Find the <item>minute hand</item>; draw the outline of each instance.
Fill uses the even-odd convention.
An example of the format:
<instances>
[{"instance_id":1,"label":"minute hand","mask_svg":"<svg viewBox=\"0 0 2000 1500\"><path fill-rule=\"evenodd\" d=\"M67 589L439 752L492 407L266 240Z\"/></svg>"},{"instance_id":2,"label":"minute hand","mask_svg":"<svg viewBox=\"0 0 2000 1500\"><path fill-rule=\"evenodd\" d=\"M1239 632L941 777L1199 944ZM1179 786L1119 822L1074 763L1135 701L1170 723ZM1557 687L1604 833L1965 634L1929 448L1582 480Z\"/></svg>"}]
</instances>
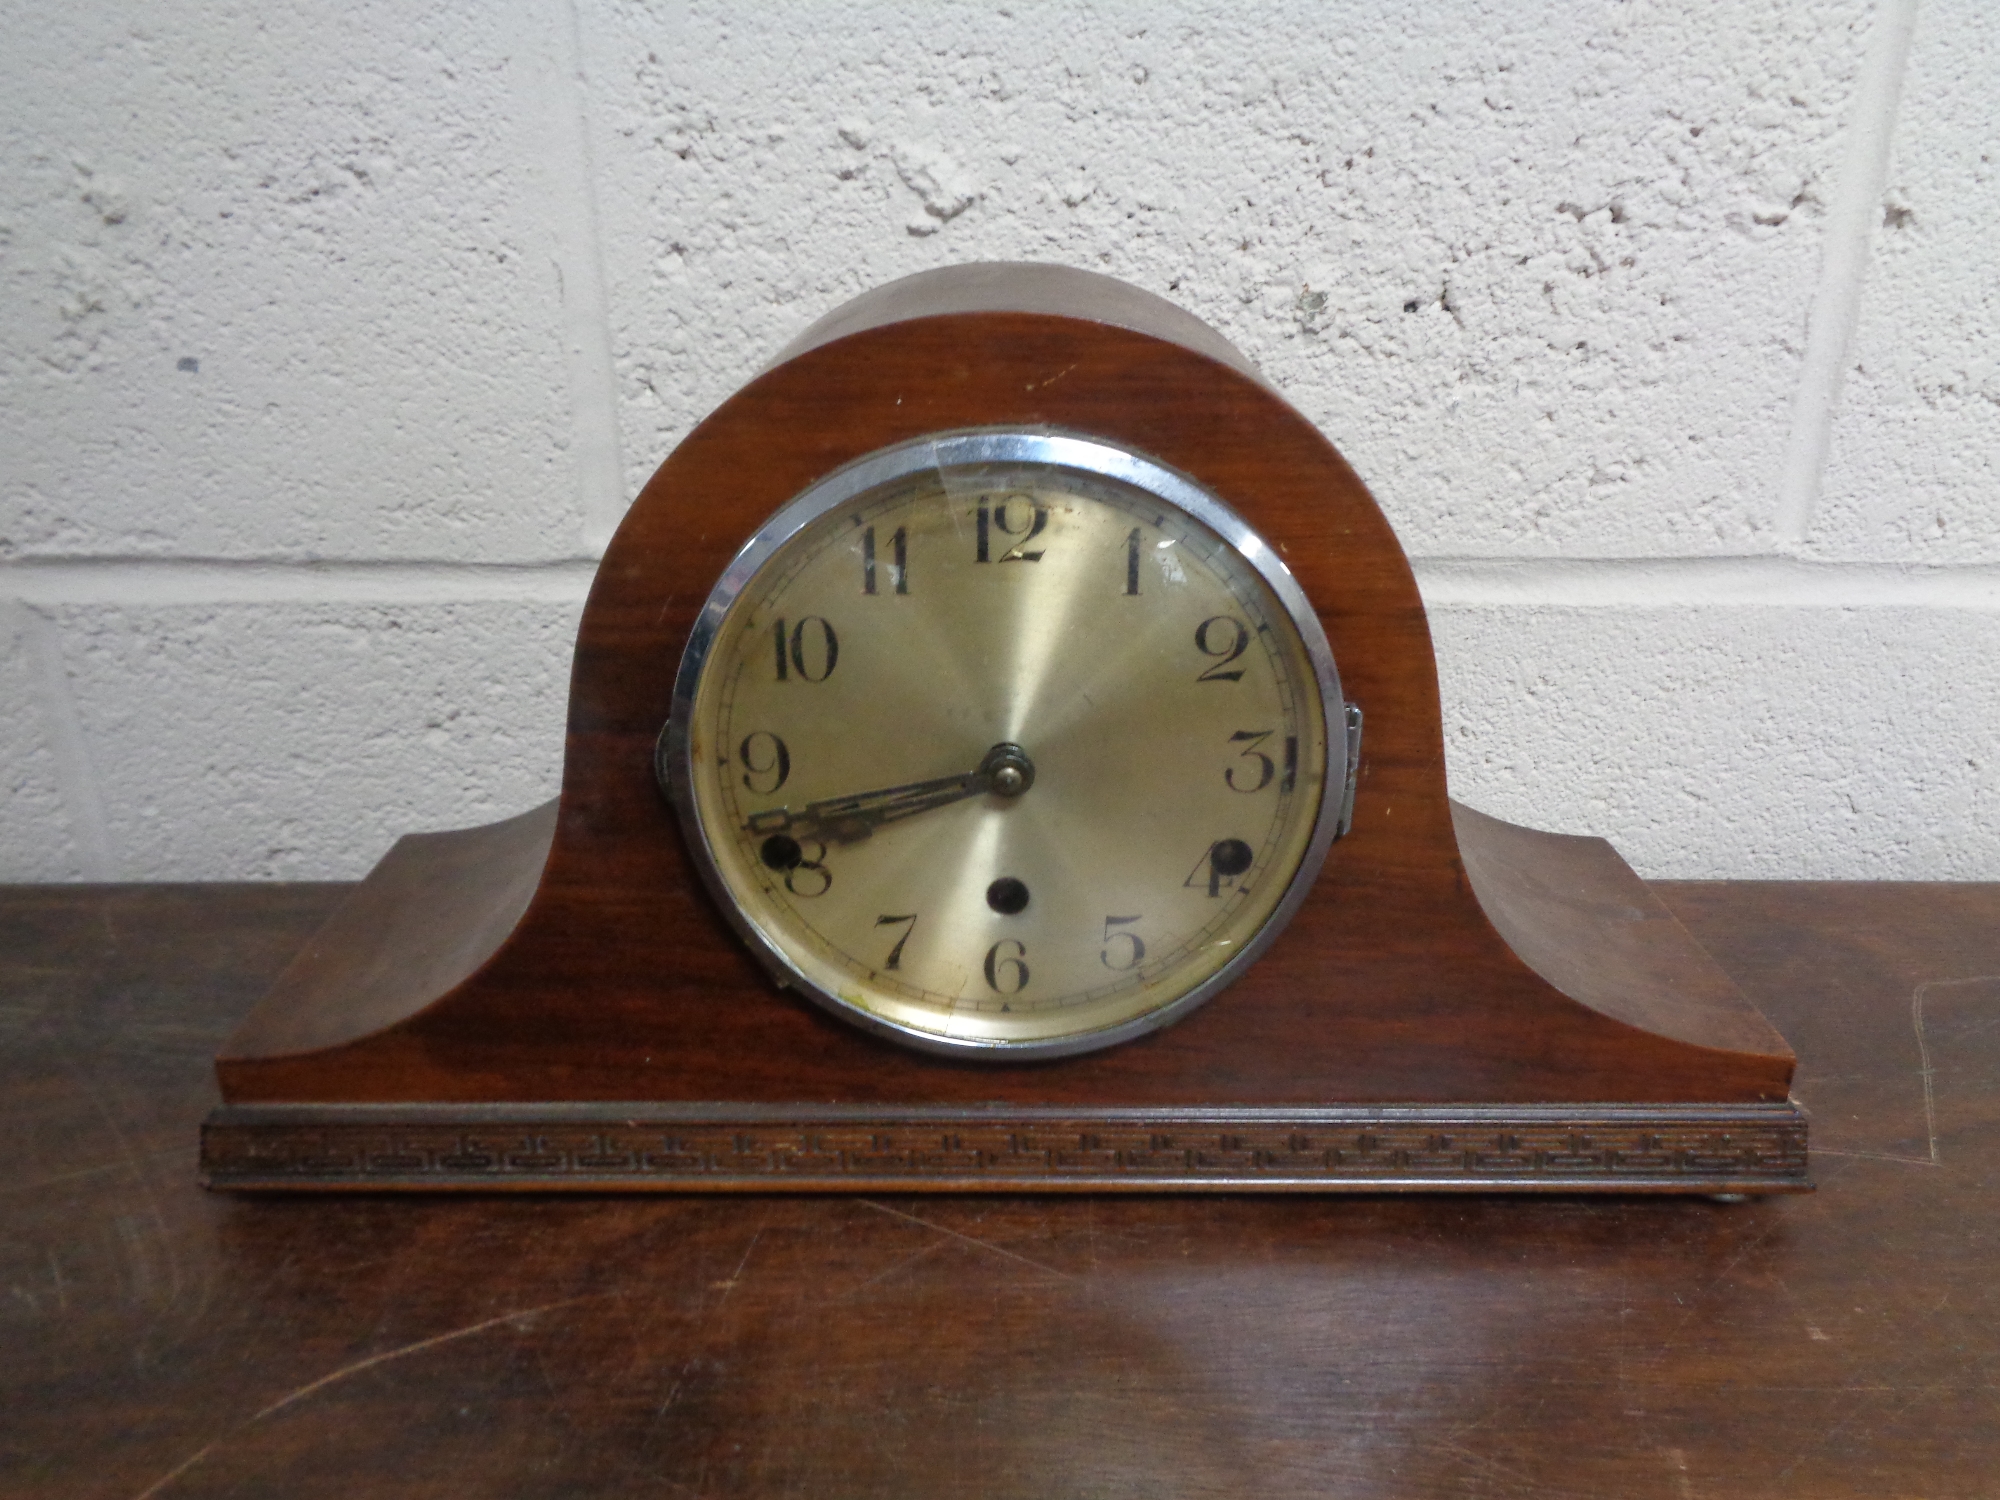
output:
<instances>
[{"instance_id":1,"label":"minute hand","mask_svg":"<svg viewBox=\"0 0 2000 1500\"><path fill-rule=\"evenodd\" d=\"M867 838L879 826L989 792L1016 797L1033 781L1033 767L1016 745L996 745L974 771L811 802L797 811L785 806L750 815L745 826L751 834L798 833L831 843L848 843Z\"/></svg>"}]
</instances>

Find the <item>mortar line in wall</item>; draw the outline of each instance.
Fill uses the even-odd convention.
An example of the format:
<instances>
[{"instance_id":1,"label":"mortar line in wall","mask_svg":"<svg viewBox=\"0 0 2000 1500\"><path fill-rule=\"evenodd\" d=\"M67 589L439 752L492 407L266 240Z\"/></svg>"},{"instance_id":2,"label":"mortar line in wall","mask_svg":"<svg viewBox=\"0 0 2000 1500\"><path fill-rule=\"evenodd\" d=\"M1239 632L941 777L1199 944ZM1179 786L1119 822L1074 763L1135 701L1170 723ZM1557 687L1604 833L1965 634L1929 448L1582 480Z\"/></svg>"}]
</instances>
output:
<instances>
[{"instance_id":1,"label":"mortar line in wall","mask_svg":"<svg viewBox=\"0 0 2000 1500\"><path fill-rule=\"evenodd\" d=\"M582 23L574 0L556 0L561 13L559 110L567 136L569 171L558 158L557 177L569 185L556 229L570 392L576 491L584 547L601 554L623 516L626 501L615 362L611 345L608 286L583 59Z\"/></svg>"},{"instance_id":2,"label":"mortar line in wall","mask_svg":"<svg viewBox=\"0 0 2000 1500\"><path fill-rule=\"evenodd\" d=\"M524 563L467 563L432 560L303 561L279 559L60 558L0 562L0 597L38 604L161 606L234 603L315 604L359 603L392 605L496 601L582 603L599 564L592 557Z\"/></svg>"},{"instance_id":3,"label":"mortar line in wall","mask_svg":"<svg viewBox=\"0 0 2000 1500\"><path fill-rule=\"evenodd\" d=\"M1885 0L1869 37L1851 114L1838 178L1825 225L1820 277L1808 310L1805 343L1782 464L1778 500L1773 517L1773 538L1781 550L1797 550L1809 536L1823 489L1837 406L1858 325L1869 259L1887 182L1901 91L1917 15L1917 0Z\"/></svg>"},{"instance_id":4,"label":"mortar line in wall","mask_svg":"<svg viewBox=\"0 0 2000 1500\"><path fill-rule=\"evenodd\" d=\"M1776 556L1532 558L1430 554L1411 559L1423 595L1433 604L1495 604L1643 608L1694 606L1893 607L2000 610L2000 561L1921 565L1873 561L1815 561ZM323 562L259 559L65 558L0 562L0 597L35 606L153 607L233 604L413 606L481 602L545 603L579 608L589 590L597 564L588 557L513 564L398 560Z\"/></svg>"},{"instance_id":5,"label":"mortar line in wall","mask_svg":"<svg viewBox=\"0 0 2000 1500\"><path fill-rule=\"evenodd\" d=\"M1676 608L1911 608L2000 612L2000 562L1923 565L1869 561L1815 561L1765 555L1698 558L1497 559L1432 556L1412 562L1427 606L1496 605L1641 609Z\"/></svg>"},{"instance_id":6,"label":"mortar line in wall","mask_svg":"<svg viewBox=\"0 0 2000 1500\"><path fill-rule=\"evenodd\" d=\"M75 840L80 878L99 882L118 878L103 795L67 673L56 627L37 608L17 604L28 656L36 677L37 691L50 744L55 782Z\"/></svg>"}]
</instances>

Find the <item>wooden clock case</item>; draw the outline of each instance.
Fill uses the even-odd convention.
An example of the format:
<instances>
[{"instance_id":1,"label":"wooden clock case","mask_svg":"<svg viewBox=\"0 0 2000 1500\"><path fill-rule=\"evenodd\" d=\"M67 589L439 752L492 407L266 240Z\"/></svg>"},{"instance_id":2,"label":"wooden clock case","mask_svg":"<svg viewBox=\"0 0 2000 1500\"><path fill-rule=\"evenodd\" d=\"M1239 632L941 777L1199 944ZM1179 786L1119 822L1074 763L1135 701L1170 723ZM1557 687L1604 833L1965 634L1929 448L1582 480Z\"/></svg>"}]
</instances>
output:
<instances>
[{"instance_id":1,"label":"wooden clock case","mask_svg":"<svg viewBox=\"0 0 2000 1500\"><path fill-rule=\"evenodd\" d=\"M1209 327L1157 298L1101 276L1048 266L964 266L915 276L859 297L817 324L688 436L637 498L602 561L580 623L559 800L491 827L403 838L307 946L216 1059L223 1100L203 1131L204 1180L223 1188L1594 1190L1756 1193L1806 1188L1805 1121L1787 1095L1794 1059L1783 1041L1604 841L1531 832L1470 811L1447 797L1437 679L1424 609L1408 562L1378 506L1332 446ZM1172 1027L1099 1053L1029 1064L983 1064L919 1054L858 1030L775 986L728 929L696 874L651 765L684 643L713 582L761 521L814 480L864 454L929 432L997 426L1065 430L1115 441L1188 474L1238 511L1283 556L1321 617L1347 695L1367 716L1352 822L1289 928L1243 978Z\"/></svg>"}]
</instances>

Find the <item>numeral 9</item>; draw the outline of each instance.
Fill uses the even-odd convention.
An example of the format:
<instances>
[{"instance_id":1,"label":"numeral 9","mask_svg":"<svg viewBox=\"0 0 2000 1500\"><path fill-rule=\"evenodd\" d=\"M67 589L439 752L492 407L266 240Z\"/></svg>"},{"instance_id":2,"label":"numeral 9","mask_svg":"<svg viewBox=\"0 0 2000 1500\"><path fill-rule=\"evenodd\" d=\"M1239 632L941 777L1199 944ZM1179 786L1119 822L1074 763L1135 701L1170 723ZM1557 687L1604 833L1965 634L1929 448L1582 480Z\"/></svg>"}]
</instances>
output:
<instances>
[{"instance_id":1,"label":"numeral 9","mask_svg":"<svg viewBox=\"0 0 2000 1500\"><path fill-rule=\"evenodd\" d=\"M743 783L752 792L762 795L774 793L788 781L791 764L788 748L782 739L766 731L756 731L745 737L739 746L738 758L744 768ZM768 783L761 782L764 777L770 777Z\"/></svg>"}]
</instances>

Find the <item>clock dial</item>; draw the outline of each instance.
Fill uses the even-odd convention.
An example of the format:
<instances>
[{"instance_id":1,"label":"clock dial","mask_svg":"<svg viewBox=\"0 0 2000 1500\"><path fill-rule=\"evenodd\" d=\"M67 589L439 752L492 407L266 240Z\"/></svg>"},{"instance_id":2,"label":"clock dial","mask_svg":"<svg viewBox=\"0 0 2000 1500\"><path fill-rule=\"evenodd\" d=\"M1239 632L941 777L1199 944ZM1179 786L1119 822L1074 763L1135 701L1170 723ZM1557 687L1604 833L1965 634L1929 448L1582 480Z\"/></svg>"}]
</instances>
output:
<instances>
[{"instance_id":1,"label":"clock dial","mask_svg":"<svg viewBox=\"0 0 2000 1500\"><path fill-rule=\"evenodd\" d=\"M874 1028L921 1047L995 1057L1088 1051L1162 1024L1214 992L1277 932L1324 857L1345 762L1327 712L1340 695L1319 625L1283 565L1225 506L1181 476L1104 443L1049 435L967 433L888 450L822 481L781 511L736 560L710 599L684 661L660 762L713 891L778 978Z\"/></svg>"}]
</instances>

